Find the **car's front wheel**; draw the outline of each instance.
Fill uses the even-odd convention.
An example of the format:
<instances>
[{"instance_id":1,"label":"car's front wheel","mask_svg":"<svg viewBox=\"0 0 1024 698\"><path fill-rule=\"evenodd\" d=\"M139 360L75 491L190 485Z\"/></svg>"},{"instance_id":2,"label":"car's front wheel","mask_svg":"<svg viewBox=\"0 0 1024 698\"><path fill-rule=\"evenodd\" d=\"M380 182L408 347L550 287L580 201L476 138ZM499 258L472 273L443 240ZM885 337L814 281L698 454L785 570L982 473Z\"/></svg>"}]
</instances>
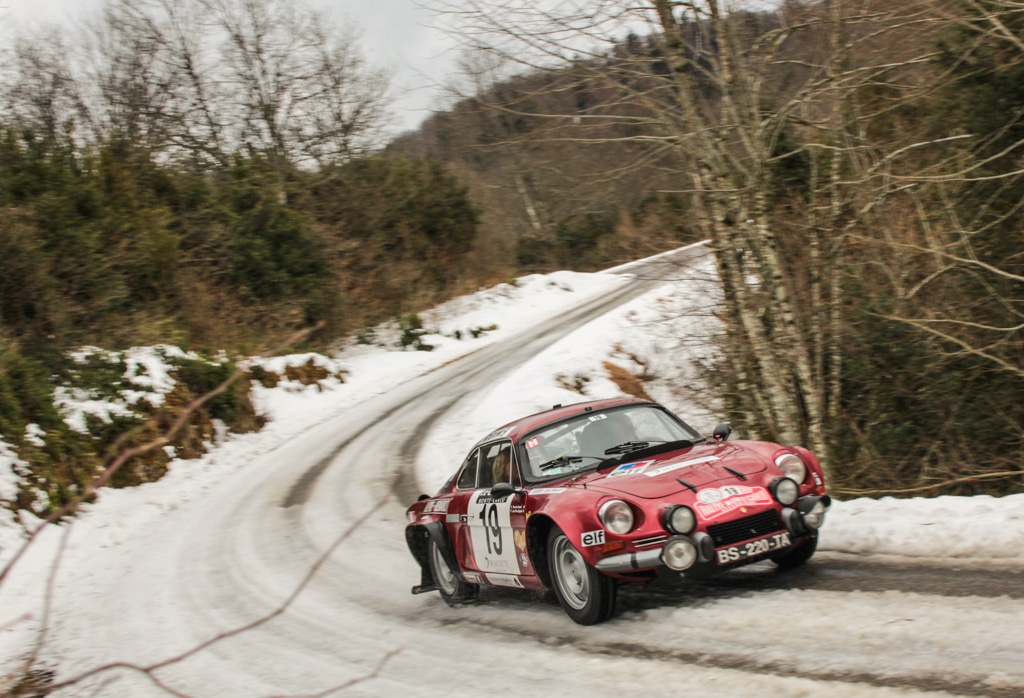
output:
<instances>
[{"instance_id":1,"label":"car's front wheel","mask_svg":"<svg viewBox=\"0 0 1024 698\"><path fill-rule=\"evenodd\" d=\"M782 570L787 570L796 568L807 562L815 554L818 540L818 533L814 532L806 541L794 548L782 554L772 557L773 562Z\"/></svg>"},{"instance_id":2,"label":"car's front wheel","mask_svg":"<svg viewBox=\"0 0 1024 698\"><path fill-rule=\"evenodd\" d=\"M440 594L449 605L456 606L463 604L476 598L479 591L479 586L464 581L458 573L450 568L443 555L440 547L432 537L428 546L428 556L431 572L436 586Z\"/></svg>"},{"instance_id":3,"label":"car's front wheel","mask_svg":"<svg viewBox=\"0 0 1024 698\"><path fill-rule=\"evenodd\" d=\"M614 611L616 599L615 580L599 572L588 563L560 529L553 527L548 538L548 558L553 589L562 607L572 620L582 625L592 625L607 620Z\"/></svg>"}]
</instances>

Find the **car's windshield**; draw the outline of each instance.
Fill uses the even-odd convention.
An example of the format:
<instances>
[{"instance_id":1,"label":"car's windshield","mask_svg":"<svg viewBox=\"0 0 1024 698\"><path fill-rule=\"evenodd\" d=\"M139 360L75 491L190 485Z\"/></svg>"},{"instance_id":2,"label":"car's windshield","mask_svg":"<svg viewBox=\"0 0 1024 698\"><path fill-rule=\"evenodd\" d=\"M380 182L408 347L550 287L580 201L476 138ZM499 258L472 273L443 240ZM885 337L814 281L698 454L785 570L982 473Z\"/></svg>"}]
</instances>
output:
<instances>
[{"instance_id":1,"label":"car's windshield","mask_svg":"<svg viewBox=\"0 0 1024 698\"><path fill-rule=\"evenodd\" d=\"M535 431L520 440L521 461L526 464L523 475L531 482L552 479L579 471L593 469L605 460L664 443L702 440L696 431L676 419L660 407L646 403L578 415Z\"/></svg>"}]
</instances>

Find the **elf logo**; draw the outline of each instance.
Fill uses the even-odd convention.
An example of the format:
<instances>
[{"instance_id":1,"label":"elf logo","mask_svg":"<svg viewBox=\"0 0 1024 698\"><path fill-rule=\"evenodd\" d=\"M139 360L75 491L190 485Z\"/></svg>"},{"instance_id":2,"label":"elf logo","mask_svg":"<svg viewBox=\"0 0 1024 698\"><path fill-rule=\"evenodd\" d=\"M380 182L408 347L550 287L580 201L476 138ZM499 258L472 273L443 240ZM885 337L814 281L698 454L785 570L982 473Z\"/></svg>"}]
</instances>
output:
<instances>
[{"instance_id":1,"label":"elf logo","mask_svg":"<svg viewBox=\"0 0 1024 698\"><path fill-rule=\"evenodd\" d=\"M604 530L597 530L595 531L582 533L581 542L582 546L587 547L604 544L605 540L605 534Z\"/></svg>"}]
</instances>

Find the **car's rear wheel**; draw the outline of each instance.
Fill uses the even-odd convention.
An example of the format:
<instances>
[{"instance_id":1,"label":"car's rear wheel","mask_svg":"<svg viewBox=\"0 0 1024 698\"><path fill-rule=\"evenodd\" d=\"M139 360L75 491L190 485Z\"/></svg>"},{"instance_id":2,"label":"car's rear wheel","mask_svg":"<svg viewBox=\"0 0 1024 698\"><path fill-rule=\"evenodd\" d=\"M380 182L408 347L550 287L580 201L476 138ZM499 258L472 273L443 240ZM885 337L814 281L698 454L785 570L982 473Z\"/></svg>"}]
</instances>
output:
<instances>
[{"instance_id":1,"label":"car's rear wheel","mask_svg":"<svg viewBox=\"0 0 1024 698\"><path fill-rule=\"evenodd\" d=\"M806 563L815 554L818 540L818 533L814 532L806 541L794 548L782 554L772 557L773 562L782 570L787 570L796 568Z\"/></svg>"},{"instance_id":2,"label":"car's rear wheel","mask_svg":"<svg viewBox=\"0 0 1024 698\"><path fill-rule=\"evenodd\" d=\"M437 542L431 538L428 547L428 556L431 572L436 586L440 594L449 605L456 606L463 604L476 598L480 586L464 581L458 573L450 568L443 555Z\"/></svg>"},{"instance_id":3,"label":"car's rear wheel","mask_svg":"<svg viewBox=\"0 0 1024 698\"><path fill-rule=\"evenodd\" d=\"M562 607L572 620L582 625L592 625L607 620L614 611L616 599L615 580L599 572L588 563L560 529L552 527L548 539L548 560L553 589Z\"/></svg>"}]
</instances>

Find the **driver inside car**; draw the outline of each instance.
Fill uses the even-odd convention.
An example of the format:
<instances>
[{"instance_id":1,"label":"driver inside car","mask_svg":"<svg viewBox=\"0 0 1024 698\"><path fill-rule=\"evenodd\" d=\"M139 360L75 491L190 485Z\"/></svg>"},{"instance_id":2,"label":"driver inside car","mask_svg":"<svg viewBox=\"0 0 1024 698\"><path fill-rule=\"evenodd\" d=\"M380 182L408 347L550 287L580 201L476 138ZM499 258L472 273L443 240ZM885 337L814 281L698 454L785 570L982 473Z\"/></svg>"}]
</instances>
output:
<instances>
[{"instance_id":1,"label":"driver inside car","mask_svg":"<svg viewBox=\"0 0 1024 698\"><path fill-rule=\"evenodd\" d=\"M580 434L579 441L579 452L581 456L604 457L606 449L628 442L637 440L637 435L632 421L623 413L609 413L606 419L591 422L584 427Z\"/></svg>"},{"instance_id":2,"label":"driver inside car","mask_svg":"<svg viewBox=\"0 0 1024 698\"><path fill-rule=\"evenodd\" d=\"M510 458L511 450L508 448L503 448L496 457L492 466L493 484L501 482L510 482Z\"/></svg>"}]
</instances>

